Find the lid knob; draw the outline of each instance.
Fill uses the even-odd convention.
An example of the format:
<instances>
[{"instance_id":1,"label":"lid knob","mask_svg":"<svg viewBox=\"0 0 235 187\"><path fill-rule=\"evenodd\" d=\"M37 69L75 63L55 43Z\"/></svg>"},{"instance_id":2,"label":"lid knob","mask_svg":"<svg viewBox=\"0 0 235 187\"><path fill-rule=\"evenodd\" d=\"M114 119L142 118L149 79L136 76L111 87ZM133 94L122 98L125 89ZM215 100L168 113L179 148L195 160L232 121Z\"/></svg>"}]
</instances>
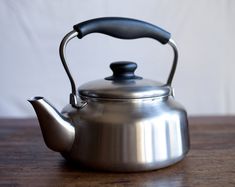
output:
<instances>
[{"instance_id":1,"label":"lid knob","mask_svg":"<svg viewBox=\"0 0 235 187\"><path fill-rule=\"evenodd\" d=\"M113 75L105 78L107 80L120 81L129 80L138 79L142 79L142 77L136 76L134 73L134 72L137 68L137 64L133 62L122 61L120 62L114 62L110 64L110 67L113 72Z\"/></svg>"}]
</instances>

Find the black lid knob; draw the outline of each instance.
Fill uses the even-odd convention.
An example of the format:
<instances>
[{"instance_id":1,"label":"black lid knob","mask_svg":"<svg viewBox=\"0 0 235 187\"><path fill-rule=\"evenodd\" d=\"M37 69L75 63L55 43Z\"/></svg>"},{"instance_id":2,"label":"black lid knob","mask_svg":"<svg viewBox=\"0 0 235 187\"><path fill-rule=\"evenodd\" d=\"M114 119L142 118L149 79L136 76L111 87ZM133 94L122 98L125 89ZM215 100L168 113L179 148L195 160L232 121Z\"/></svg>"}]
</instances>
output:
<instances>
[{"instance_id":1,"label":"black lid knob","mask_svg":"<svg viewBox=\"0 0 235 187\"><path fill-rule=\"evenodd\" d=\"M134 72L137 68L137 64L133 62L122 61L120 62L114 62L110 64L110 68L112 69L113 73L113 75L104 79L108 80L119 81L125 80L142 79L142 77L136 76L134 73Z\"/></svg>"}]
</instances>

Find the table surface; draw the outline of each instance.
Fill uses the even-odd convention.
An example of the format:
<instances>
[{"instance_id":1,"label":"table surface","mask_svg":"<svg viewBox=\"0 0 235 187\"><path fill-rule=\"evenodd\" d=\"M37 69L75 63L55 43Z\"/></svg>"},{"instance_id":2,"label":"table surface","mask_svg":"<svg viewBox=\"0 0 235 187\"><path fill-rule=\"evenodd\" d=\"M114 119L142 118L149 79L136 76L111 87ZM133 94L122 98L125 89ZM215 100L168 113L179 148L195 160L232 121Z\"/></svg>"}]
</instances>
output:
<instances>
[{"instance_id":1,"label":"table surface","mask_svg":"<svg viewBox=\"0 0 235 187\"><path fill-rule=\"evenodd\" d=\"M159 186L163 187L190 186L203 186L208 187L235 186L235 117L231 116L223 117L190 117L189 122L190 129L191 147L190 151L184 160L170 167L150 172L128 173L117 173L90 171L85 169L76 168L69 164L57 153L50 150L45 146L37 120L33 119L0 119L0 186L100 186L104 187L109 186Z\"/></svg>"}]
</instances>

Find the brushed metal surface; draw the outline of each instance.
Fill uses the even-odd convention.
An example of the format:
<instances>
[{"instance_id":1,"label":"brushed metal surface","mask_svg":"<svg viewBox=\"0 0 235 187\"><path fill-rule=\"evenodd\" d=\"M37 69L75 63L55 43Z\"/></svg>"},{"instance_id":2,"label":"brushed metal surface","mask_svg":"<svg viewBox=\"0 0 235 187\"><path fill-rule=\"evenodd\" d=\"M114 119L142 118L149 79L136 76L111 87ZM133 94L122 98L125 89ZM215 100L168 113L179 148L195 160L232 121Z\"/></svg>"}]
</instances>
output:
<instances>
[{"instance_id":1,"label":"brushed metal surface","mask_svg":"<svg viewBox=\"0 0 235 187\"><path fill-rule=\"evenodd\" d=\"M37 115L41 129L45 143L51 149L55 151L61 152L65 152L70 150L73 144L75 137L75 128L71 125L71 121L67 118L67 119L62 115L46 100L42 97L33 97L28 100L32 105Z\"/></svg>"},{"instance_id":2,"label":"brushed metal surface","mask_svg":"<svg viewBox=\"0 0 235 187\"><path fill-rule=\"evenodd\" d=\"M134 99L158 97L165 97L171 95L171 87L168 85L155 81L146 79L134 80L133 80L118 82L102 79L99 80L91 81L82 85L78 88L78 92L81 98L82 97L92 97L96 98L115 99Z\"/></svg>"},{"instance_id":3,"label":"brushed metal surface","mask_svg":"<svg viewBox=\"0 0 235 187\"><path fill-rule=\"evenodd\" d=\"M91 168L112 171L122 171L126 172L137 171L141 171L157 169L171 165L183 159L189 149L189 137L187 115L182 106L175 102L172 98L166 99L161 99L130 100L121 102L108 100L86 101L89 103L78 112L69 105L62 111L62 114L72 119L75 129L75 141L71 151L62 154L67 159Z\"/></svg>"}]
</instances>

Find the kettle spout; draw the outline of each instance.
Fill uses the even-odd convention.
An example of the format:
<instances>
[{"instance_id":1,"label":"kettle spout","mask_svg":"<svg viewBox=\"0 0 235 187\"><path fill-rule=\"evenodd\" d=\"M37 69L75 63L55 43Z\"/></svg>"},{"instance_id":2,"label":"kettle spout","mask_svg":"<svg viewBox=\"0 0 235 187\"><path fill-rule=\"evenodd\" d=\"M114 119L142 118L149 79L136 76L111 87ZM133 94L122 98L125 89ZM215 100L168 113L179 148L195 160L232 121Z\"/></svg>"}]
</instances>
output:
<instances>
[{"instance_id":1,"label":"kettle spout","mask_svg":"<svg viewBox=\"0 0 235 187\"><path fill-rule=\"evenodd\" d=\"M46 100L42 97L34 97L28 100L32 105L37 115L41 129L45 143L51 149L55 151L61 152L65 152L69 151L72 147L74 140L75 135L75 131L74 126L72 126L68 119L67 119L62 115Z\"/></svg>"}]
</instances>

